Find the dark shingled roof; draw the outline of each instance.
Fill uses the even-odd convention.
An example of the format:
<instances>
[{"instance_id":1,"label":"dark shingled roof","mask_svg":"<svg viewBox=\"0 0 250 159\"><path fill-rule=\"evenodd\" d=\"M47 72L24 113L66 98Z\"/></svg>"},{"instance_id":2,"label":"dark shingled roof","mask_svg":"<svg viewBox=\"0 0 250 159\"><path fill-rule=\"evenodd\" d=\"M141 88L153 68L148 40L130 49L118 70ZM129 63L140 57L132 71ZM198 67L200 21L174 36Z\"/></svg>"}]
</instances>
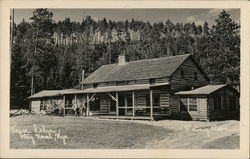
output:
<instances>
[{"instance_id":1,"label":"dark shingled roof","mask_svg":"<svg viewBox=\"0 0 250 159\"><path fill-rule=\"evenodd\" d=\"M184 54L186 55L181 55L165 57L135 61L127 62L124 64L116 64L104 65L88 76L81 84L96 83L112 81L124 81L128 80L145 79L156 78L167 77L171 76L174 72L191 54Z\"/></svg>"}]
</instances>

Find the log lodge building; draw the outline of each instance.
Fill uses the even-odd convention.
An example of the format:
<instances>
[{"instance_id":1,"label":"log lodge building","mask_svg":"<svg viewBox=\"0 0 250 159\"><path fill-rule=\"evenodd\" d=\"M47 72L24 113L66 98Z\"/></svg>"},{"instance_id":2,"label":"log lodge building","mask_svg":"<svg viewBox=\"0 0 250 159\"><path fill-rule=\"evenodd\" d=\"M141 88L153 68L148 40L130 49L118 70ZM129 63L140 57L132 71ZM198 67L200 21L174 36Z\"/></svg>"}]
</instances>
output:
<instances>
[{"instance_id":1,"label":"log lodge building","mask_svg":"<svg viewBox=\"0 0 250 159\"><path fill-rule=\"evenodd\" d=\"M28 97L31 101L30 108L32 111L39 112L44 111L48 113L55 112L64 116L73 112L73 107L80 107L86 105L87 109L86 116L97 116L101 118L143 119L166 119L201 120L205 121L227 119L233 119L239 117L239 94L237 90L230 86L226 85L210 85L208 77L190 54L181 55L166 57L142 60L126 62L124 54L119 56L117 64L104 65L91 74L81 82L81 89L51 90L45 90Z\"/></svg>"}]
</instances>

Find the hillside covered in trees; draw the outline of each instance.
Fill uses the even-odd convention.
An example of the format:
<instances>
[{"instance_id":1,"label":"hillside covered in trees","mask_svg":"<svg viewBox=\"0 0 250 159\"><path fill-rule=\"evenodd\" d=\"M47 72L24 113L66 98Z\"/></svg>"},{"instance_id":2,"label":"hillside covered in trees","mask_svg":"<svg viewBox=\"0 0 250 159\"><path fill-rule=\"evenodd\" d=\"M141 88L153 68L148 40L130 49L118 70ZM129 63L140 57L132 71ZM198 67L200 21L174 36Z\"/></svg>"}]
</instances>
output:
<instances>
[{"instance_id":1,"label":"hillside covered in trees","mask_svg":"<svg viewBox=\"0 0 250 159\"><path fill-rule=\"evenodd\" d=\"M23 20L20 24L14 24L12 29L13 33L13 42L11 52L11 89L10 87L11 106L27 107L27 97L31 94L46 89L55 89L78 88L82 70L85 70L86 77L102 65L107 64L116 63L119 54L124 53L128 61L191 53L211 79L211 83L226 83L234 85L239 85L240 69L240 25L232 20L226 10L220 13L215 21L215 25L211 26L206 22L202 25L197 25L194 23L178 23L174 24L170 21L156 23L152 24L148 22L134 20L128 21L115 21L103 19L96 21L89 16L83 18L82 22L71 21L69 17L57 23L53 21L53 13L45 9L35 9L30 23ZM31 87L33 87L34 92L31 92Z\"/></svg>"}]
</instances>

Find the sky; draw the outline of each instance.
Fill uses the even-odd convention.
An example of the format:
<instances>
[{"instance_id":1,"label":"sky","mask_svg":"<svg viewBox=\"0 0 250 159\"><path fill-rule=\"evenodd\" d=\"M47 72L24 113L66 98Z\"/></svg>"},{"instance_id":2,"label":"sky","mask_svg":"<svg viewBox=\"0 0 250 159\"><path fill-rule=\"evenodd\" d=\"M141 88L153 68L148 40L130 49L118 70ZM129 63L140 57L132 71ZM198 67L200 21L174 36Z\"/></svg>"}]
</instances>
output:
<instances>
[{"instance_id":1,"label":"sky","mask_svg":"<svg viewBox=\"0 0 250 159\"><path fill-rule=\"evenodd\" d=\"M151 24L157 22L161 22L159 21L165 22L169 19L171 22L175 23L180 22L184 23L189 22L194 22L199 25L203 25L206 20L211 27L214 23L215 25L215 20L218 16L222 9L212 9L214 8L208 9L169 9L164 8L160 9L47 9L53 13L53 20L56 22L61 21L68 17L73 21L77 21L81 22L83 18L87 16L91 16L95 20L106 18L107 20L122 21L129 20L130 22L133 17L135 21L136 20L149 21ZM32 15L34 9L15 9L15 15L14 17L15 23L19 24L22 20L29 21L29 19ZM225 9L231 16L234 21L239 22L240 18L240 9Z\"/></svg>"}]
</instances>

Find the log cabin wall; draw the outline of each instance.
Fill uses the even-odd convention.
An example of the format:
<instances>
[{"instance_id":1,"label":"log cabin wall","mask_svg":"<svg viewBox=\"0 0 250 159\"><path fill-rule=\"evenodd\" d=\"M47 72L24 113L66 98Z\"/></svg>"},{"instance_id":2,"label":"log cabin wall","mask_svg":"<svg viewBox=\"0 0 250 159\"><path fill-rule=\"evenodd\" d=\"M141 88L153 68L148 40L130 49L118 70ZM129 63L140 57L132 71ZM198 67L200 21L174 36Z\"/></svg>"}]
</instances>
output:
<instances>
[{"instance_id":1,"label":"log cabin wall","mask_svg":"<svg viewBox=\"0 0 250 159\"><path fill-rule=\"evenodd\" d=\"M208 112L207 97L205 96L182 96L184 97L171 96L170 101L170 103L171 117L175 119L188 120L200 120L205 121L209 120L208 115L209 115ZM196 111L190 110L189 109L190 106L187 106L187 111L181 111L180 106L181 97L182 98L187 98L188 101L190 98L196 100L197 109ZM186 102L188 103L190 102Z\"/></svg>"},{"instance_id":2,"label":"log cabin wall","mask_svg":"<svg viewBox=\"0 0 250 159\"><path fill-rule=\"evenodd\" d=\"M223 89L217 91L212 94L208 97L209 103L210 112L209 113L210 120L215 120L234 119L238 119L240 110L239 107L239 97L227 88L223 88ZM220 102L221 109L218 108L218 102ZM236 107L234 108L230 108L230 106L232 107ZM235 102L234 102L231 100L235 100ZM220 101L217 99L220 98Z\"/></svg>"},{"instance_id":3,"label":"log cabin wall","mask_svg":"<svg viewBox=\"0 0 250 159\"><path fill-rule=\"evenodd\" d=\"M189 57L175 72L172 76L170 80L171 85L171 89L174 93L175 92L183 90L187 90L191 88L192 87L199 87L208 84L208 82L205 77L200 71L194 63ZM195 71L197 74L197 79L194 77Z\"/></svg>"},{"instance_id":4,"label":"log cabin wall","mask_svg":"<svg viewBox=\"0 0 250 159\"><path fill-rule=\"evenodd\" d=\"M103 94L101 95L100 96L100 113L107 114L109 113L110 109L110 103L111 105L110 97L108 95L104 94Z\"/></svg>"},{"instance_id":5,"label":"log cabin wall","mask_svg":"<svg viewBox=\"0 0 250 159\"><path fill-rule=\"evenodd\" d=\"M169 78L156 78L155 83L168 83L169 82Z\"/></svg>"}]
</instances>

